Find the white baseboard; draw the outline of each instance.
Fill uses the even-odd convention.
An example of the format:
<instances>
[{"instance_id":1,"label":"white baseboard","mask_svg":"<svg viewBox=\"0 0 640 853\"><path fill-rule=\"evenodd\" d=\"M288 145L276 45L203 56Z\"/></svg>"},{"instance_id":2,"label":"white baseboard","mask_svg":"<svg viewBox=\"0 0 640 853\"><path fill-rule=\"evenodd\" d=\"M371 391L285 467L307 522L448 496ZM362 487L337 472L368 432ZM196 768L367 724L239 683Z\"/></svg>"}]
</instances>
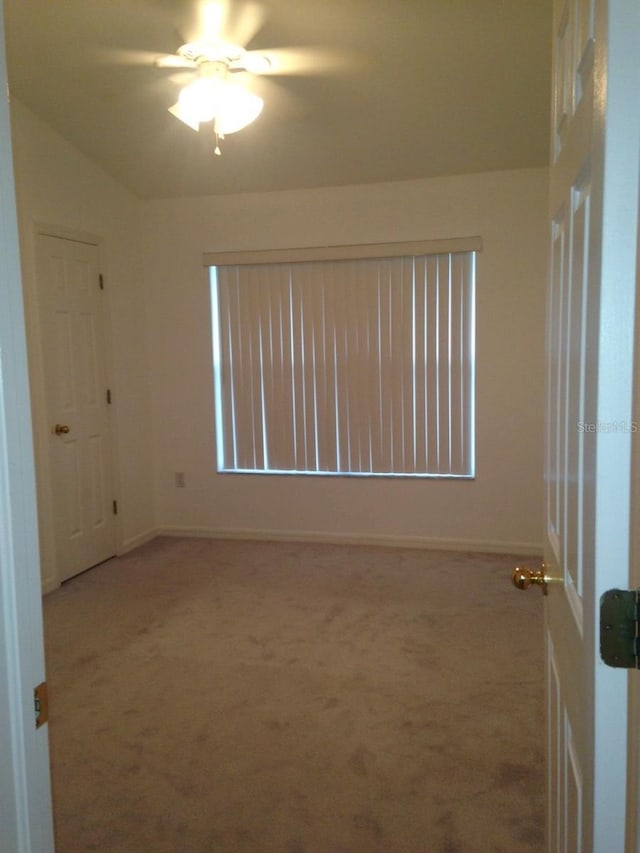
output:
<instances>
[{"instance_id":1,"label":"white baseboard","mask_svg":"<svg viewBox=\"0 0 640 853\"><path fill-rule=\"evenodd\" d=\"M455 539L449 539L430 537L410 537L369 534L348 534L331 532L205 528L171 526L157 530L157 535L176 537L186 537L274 541L320 542L330 544L372 545L377 546L486 553L515 554L525 556L542 554L543 550L541 543L514 541L502 541Z\"/></svg>"},{"instance_id":2,"label":"white baseboard","mask_svg":"<svg viewBox=\"0 0 640 853\"><path fill-rule=\"evenodd\" d=\"M123 555L151 541L159 535L163 534L163 532L156 529L152 529L145 532L129 538L120 543L117 549L117 555Z\"/></svg>"}]
</instances>

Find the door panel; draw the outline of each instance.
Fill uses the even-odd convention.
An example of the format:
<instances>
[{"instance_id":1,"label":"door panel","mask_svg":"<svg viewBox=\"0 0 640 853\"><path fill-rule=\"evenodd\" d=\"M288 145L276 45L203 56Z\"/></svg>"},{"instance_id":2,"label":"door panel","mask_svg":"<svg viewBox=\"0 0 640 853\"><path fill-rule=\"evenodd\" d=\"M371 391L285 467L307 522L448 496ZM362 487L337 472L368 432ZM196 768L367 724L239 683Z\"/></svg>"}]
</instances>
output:
<instances>
[{"instance_id":1,"label":"door panel","mask_svg":"<svg viewBox=\"0 0 640 853\"><path fill-rule=\"evenodd\" d=\"M41 234L38 238L38 282L42 328L50 437L50 451L57 571L59 580L64 580L112 556L115 551L115 537L109 420L106 379L102 293L99 286L97 246ZM54 425L59 425L69 432L56 434Z\"/></svg>"},{"instance_id":2,"label":"door panel","mask_svg":"<svg viewBox=\"0 0 640 853\"><path fill-rule=\"evenodd\" d=\"M557 0L554 10L554 72L550 225L551 249L547 333L548 394L546 535L545 558L548 573L556 582L550 584L546 608L548 757L548 853L624 850L627 737L627 674L607 667L599 658L599 599L608 588L629 586L631 382L633 359L633 320L638 202L638 146L640 141L637 95L640 85L637 67L628 61L640 47L638 13L631 5L594 0Z\"/></svg>"}]
</instances>

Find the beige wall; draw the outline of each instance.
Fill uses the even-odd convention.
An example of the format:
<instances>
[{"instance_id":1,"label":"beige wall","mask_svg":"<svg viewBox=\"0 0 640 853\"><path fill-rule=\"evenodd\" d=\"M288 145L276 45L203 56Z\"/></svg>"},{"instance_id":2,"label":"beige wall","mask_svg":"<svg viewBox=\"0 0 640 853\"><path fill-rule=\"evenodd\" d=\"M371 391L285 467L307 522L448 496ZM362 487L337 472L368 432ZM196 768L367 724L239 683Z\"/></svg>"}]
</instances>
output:
<instances>
[{"instance_id":1,"label":"beige wall","mask_svg":"<svg viewBox=\"0 0 640 853\"><path fill-rule=\"evenodd\" d=\"M108 177L19 103L14 101L11 110L22 263L27 320L38 491L43 583L45 590L56 585L51 514L53 510L49 482L47 446L49 437L46 415L35 284L35 223L91 234L100 239L101 264L106 278L111 330L110 339L110 384L114 393L114 407L116 488L120 512L118 519L118 548L123 550L142 540L155 530L152 487L148 342L140 233L141 203Z\"/></svg>"},{"instance_id":2,"label":"beige wall","mask_svg":"<svg viewBox=\"0 0 640 853\"><path fill-rule=\"evenodd\" d=\"M111 316L112 386L115 392L116 474L120 504L119 549L130 547L158 530L200 534L316 537L337 540L398 542L508 550L539 550L542 526L542 476L544 324L546 265L546 170L538 169L366 186L140 203L18 103L12 109L23 267L28 324L45 587L55 583L46 449L47 435L34 280L34 229L37 222L92 234L101 239ZM485 244L477 265L477 473L475 481L457 481L220 475L215 471L209 289L201 254L206 251L439 238L479 235ZM185 472L186 488L174 486L175 471Z\"/></svg>"},{"instance_id":3,"label":"beige wall","mask_svg":"<svg viewBox=\"0 0 640 853\"><path fill-rule=\"evenodd\" d=\"M355 187L146 202L144 210L145 257L151 339L151 369L157 527L172 532L316 537L339 540L405 542L504 550L539 550L542 537L542 467L544 384L544 310L546 279L546 169L537 169ZM485 245L477 265L477 475L475 481L458 481L221 475L215 471L208 278L201 259L204 251L441 238L480 235ZM185 472L186 488L174 487L176 471Z\"/></svg>"}]
</instances>

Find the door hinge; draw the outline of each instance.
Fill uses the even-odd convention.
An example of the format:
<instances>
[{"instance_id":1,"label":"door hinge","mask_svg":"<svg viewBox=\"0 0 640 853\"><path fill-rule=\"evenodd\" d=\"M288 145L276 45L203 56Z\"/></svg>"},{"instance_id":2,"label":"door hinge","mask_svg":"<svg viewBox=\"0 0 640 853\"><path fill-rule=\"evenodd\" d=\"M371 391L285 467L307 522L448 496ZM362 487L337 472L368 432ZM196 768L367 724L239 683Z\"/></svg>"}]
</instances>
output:
<instances>
[{"instance_id":1,"label":"door hinge","mask_svg":"<svg viewBox=\"0 0 640 853\"><path fill-rule=\"evenodd\" d=\"M35 722L36 729L47 723L49 718L48 693L46 680L34 688L34 700Z\"/></svg>"},{"instance_id":2,"label":"door hinge","mask_svg":"<svg viewBox=\"0 0 640 853\"><path fill-rule=\"evenodd\" d=\"M113 500L113 514L116 515L118 514L118 507L117 500Z\"/></svg>"},{"instance_id":3,"label":"door hinge","mask_svg":"<svg viewBox=\"0 0 640 853\"><path fill-rule=\"evenodd\" d=\"M109 404L110 405L112 401L111 397L111 393L110 389L107 389L106 392L106 396L107 404Z\"/></svg>"},{"instance_id":4,"label":"door hinge","mask_svg":"<svg viewBox=\"0 0 640 853\"><path fill-rule=\"evenodd\" d=\"M104 278L102 274L99 274L99 286L101 290L104 290Z\"/></svg>"},{"instance_id":5,"label":"door hinge","mask_svg":"<svg viewBox=\"0 0 640 853\"><path fill-rule=\"evenodd\" d=\"M640 649L639 634L639 616L640 590L626 590L612 589L604 593L600 600L600 654L604 663L612 667L640 669L639 658Z\"/></svg>"}]
</instances>

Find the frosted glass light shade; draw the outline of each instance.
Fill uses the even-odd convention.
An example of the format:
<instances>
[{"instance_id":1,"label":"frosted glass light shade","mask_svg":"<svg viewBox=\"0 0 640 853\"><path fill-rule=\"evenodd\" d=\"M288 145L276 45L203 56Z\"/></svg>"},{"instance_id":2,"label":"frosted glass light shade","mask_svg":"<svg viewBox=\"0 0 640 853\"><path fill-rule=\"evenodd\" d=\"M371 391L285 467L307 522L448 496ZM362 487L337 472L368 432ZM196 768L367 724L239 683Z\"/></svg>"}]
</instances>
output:
<instances>
[{"instance_id":1,"label":"frosted glass light shade","mask_svg":"<svg viewBox=\"0 0 640 853\"><path fill-rule=\"evenodd\" d=\"M262 99L239 85L213 77L198 79L183 89L180 93L177 104L169 109L171 113L194 129L198 130L200 123L215 121L215 132L221 135L231 134L244 128L256 119L262 110L264 103Z\"/></svg>"},{"instance_id":2,"label":"frosted glass light shade","mask_svg":"<svg viewBox=\"0 0 640 853\"><path fill-rule=\"evenodd\" d=\"M232 134L244 128L253 122L260 114L264 105L263 99L238 85L228 84L225 90L224 98L215 116L215 126L216 132L222 135Z\"/></svg>"}]
</instances>

